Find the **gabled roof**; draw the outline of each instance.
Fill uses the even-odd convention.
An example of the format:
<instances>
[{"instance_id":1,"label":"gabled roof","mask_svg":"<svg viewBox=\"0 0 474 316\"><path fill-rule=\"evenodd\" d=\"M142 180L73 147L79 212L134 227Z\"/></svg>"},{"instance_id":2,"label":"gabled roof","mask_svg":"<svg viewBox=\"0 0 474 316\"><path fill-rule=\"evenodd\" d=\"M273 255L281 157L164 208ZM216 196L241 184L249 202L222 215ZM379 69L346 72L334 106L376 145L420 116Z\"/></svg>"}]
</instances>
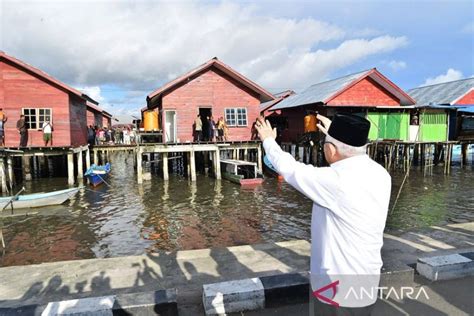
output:
<instances>
[{"instance_id":1,"label":"gabled roof","mask_svg":"<svg viewBox=\"0 0 474 316\"><path fill-rule=\"evenodd\" d=\"M458 109L458 111L466 113L470 113L474 114L474 106L471 105L471 106L462 107Z\"/></svg>"},{"instance_id":2,"label":"gabled roof","mask_svg":"<svg viewBox=\"0 0 474 316\"><path fill-rule=\"evenodd\" d=\"M417 104L422 104L426 105L430 104L448 104L453 105L460 99L474 88L474 77L470 78L453 81L432 85L415 88L408 90L408 92L417 102Z\"/></svg>"},{"instance_id":3,"label":"gabled roof","mask_svg":"<svg viewBox=\"0 0 474 316\"><path fill-rule=\"evenodd\" d=\"M284 99L291 95L293 95L296 93L292 90L287 90L280 92L273 95L277 98L276 99L262 103L259 106L259 110L260 112L268 110L274 105L278 103Z\"/></svg>"},{"instance_id":4,"label":"gabled roof","mask_svg":"<svg viewBox=\"0 0 474 316\"><path fill-rule=\"evenodd\" d=\"M416 103L410 96L384 76L375 68L374 68L331 80L315 84L311 86L302 92L291 96L274 106L271 110L275 110L287 108L298 107L304 105L319 103L322 104L326 104L339 95L357 83L366 78L369 77L375 81L400 100L400 105L411 105Z\"/></svg>"},{"instance_id":5,"label":"gabled roof","mask_svg":"<svg viewBox=\"0 0 474 316\"><path fill-rule=\"evenodd\" d=\"M89 101L86 101L86 105L88 109L92 109L92 110L102 114L104 116L111 118L113 117L112 114L111 114L98 106L98 102L97 104L95 104Z\"/></svg>"},{"instance_id":6,"label":"gabled roof","mask_svg":"<svg viewBox=\"0 0 474 316\"><path fill-rule=\"evenodd\" d=\"M107 117L112 118L112 114L111 114L108 112L104 110L102 110L103 115Z\"/></svg>"},{"instance_id":7,"label":"gabled roof","mask_svg":"<svg viewBox=\"0 0 474 316\"><path fill-rule=\"evenodd\" d=\"M270 101L276 98L269 92L252 81L248 79L215 57L198 67L167 83L158 89L154 91L147 96L147 103L150 104L151 99L158 97L167 91L175 87L185 81L189 78L209 68L214 67L220 70L225 73L229 76L260 95L261 97L261 101Z\"/></svg>"},{"instance_id":8,"label":"gabled roof","mask_svg":"<svg viewBox=\"0 0 474 316\"><path fill-rule=\"evenodd\" d=\"M86 101L86 106L91 109L97 112L102 113L103 111L103 109L98 106L99 105L93 103L89 101Z\"/></svg>"},{"instance_id":9,"label":"gabled roof","mask_svg":"<svg viewBox=\"0 0 474 316\"><path fill-rule=\"evenodd\" d=\"M48 74L26 63L6 54L6 53L0 50L0 60L3 59L7 60L12 63L34 74L55 85L64 90L81 98L86 99L83 93L69 86L54 78Z\"/></svg>"}]
</instances>

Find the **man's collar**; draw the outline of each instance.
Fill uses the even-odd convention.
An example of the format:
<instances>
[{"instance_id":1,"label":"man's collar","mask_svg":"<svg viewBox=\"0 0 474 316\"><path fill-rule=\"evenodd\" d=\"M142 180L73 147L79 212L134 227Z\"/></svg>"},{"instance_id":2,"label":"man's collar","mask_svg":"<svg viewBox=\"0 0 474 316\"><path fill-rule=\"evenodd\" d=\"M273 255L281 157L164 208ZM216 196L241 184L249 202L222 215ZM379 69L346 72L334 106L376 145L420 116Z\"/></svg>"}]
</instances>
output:
<instances>
[{"instance_id":1,"label":"man's collar","mask_svg":"<svg viewBox=\"0 0 474 316\"><path fill-rule=\"evenodd\" d=\"M369 156L366 154L362 154L364 155L358 155L342 159L338 161L331 164L330 163L330 167L337 168L354 163L363 159L365 160Z\"/></svg>"}]
</instances>

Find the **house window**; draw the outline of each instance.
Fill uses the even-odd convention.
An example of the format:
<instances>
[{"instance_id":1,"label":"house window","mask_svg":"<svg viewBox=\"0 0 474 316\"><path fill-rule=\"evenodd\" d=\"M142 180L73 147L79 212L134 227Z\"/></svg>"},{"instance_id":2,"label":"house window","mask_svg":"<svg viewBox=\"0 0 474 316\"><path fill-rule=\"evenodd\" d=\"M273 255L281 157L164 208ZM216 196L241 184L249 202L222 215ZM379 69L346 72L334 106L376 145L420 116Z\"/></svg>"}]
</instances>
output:
<instances>
[{"instance_id":1,"label":"house window","mask_svg":"<svg viewBox=\"0 0 474 316\"><path fill-rule=\"evenodd\" d=\"M245 108L227 108L229 109L225 109L225 119L227 123L228 126L247 126L247 109Z\"/></svg>"},{"instance_id":2,"label":"house window","mask_svg":"<svg viewBox=\"0 0 474 316\"><path fill-rule=\"evenodd\" d=\"M23 108L22 110L22 114L25 115L25 119L27 126L28 129L40 129L42 128L42 124L46 121L46 118L49 122L53 121L51 120L52 114L52 110L48 108Z\"/></svg>"}]
</instances>

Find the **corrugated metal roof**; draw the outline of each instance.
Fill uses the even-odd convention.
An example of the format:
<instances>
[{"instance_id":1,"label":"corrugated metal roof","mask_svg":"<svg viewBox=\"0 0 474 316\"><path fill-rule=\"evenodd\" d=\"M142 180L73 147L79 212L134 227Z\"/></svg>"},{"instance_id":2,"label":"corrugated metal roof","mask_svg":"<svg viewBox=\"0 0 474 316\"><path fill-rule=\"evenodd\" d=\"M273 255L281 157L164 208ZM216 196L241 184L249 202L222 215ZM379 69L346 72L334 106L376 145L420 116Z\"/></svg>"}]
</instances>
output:
<instances>
[{"instance_id":1,"label":"corrugated metal roof","mask_svg":"<svg viewBox=\"0 0 474 316\"><path fill-rule=\"evenodd\" d=\"M259 106L259 110L260 112L264 111L268 109L282 100L295 93L293 90L286 90L273 95L277 98L275 100L271 100L260 104Z\"/></svg>"},{"instance_id":2,"label":"corrugated metal roof","mask_svg":"<svg viewBox=\"0 0 474 316\"><path fill-rule=\"evenodd\" d=\"M156 90L147 95L147 106L150 107L150 100L161 95L166 91L172 89L178 85L178 84L187 80L191 77L210 67L215 67L224 72L235 80L259 94L262 100L266 100L268 101L276 99L271 93L257 84L236 71L232 68L221 61L216 57L214 58L173 80L167 83Z\"/></svg>"},{"instance_id":3,"label":"corrugated metal roof","mask_svg":"<svg viewBox=\"0 0 474 316\"><path fill-rule=\"evenodd\" d=\"M421 87L408 90L408 94L414 98L417 102L417 104L426 105L431 104L451 104L468 92L470 89L474 88L474 77L465 79Z\"/></svg>"},{"instance_id":4,"label":"corrugated metal roof","mask_svg":"<svg viewBox=\"0 0 474 316\"><path fill-rule=\"evenodd\" d=\"M474 113L474 106L470 106L468 107L459 108L458 110L459 112L472 113Z\"/></svg>"},{"instance_id":5,"label":"corrugated metal roof","mask_svg":"<svg viewBox=\"0 0 474 316\"><path fill-rule=\"evenodd\" d=\"M370 72L373 69L369 69L342 77L327 81L315 84L311 86L302 92L288 97L273 107L272 110L295 107L308 104L323 102L328 98L354 81Z\"/></svg>"},{"instance_id":6,"label":"corrugated metal roof","mask_svg":"<svg viewBox=\"0 0 474 316\"><path fill-rule=\"evenodd\" d=\"M259 106L259 111L263 111L264 110L275 103L278 102L278 99L274 100L273 100L262 103Z\"/></svg>"}]
</instances>

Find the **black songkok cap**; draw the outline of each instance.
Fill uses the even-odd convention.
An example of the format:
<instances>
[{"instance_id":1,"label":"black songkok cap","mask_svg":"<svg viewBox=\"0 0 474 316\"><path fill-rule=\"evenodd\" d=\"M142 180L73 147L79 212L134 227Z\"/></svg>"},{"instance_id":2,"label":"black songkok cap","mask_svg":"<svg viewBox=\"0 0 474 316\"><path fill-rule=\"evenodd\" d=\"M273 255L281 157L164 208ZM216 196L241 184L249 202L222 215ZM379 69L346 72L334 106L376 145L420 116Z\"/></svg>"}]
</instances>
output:
<instances>
[{"instance_id":1,"label":"black songkok cap","mask_svg":"<svg viewBox=\"0 0 474 316\"><path fill-rule=\"evenodd\" d=\"M370 128L370 122L366 119L362 117L356 115L346 114L336 114L333 119L329 129L328 134L332 137L341 142L351 146L358 147L364 146L367 142L369 132Z\"/></svg>"}]
</instances>

